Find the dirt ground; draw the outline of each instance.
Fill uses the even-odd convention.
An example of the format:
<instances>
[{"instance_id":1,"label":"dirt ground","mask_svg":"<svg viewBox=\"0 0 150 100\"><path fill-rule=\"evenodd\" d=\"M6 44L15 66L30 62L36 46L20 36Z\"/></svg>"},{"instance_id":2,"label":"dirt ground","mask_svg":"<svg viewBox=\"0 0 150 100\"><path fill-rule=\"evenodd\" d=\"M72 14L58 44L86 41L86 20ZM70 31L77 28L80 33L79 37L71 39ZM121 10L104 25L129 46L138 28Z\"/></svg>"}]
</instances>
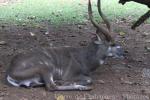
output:
<instances>
[{"instance_id":1,"label":"dirt ground","mask_svg":"<svg viewBox=\"0 0 150 100\"><path fill-rule=\"evenodd\" d=\"M6 70L13 56L21 52L25 52L31 49L36 48L43 47L47 47L51 45L59 47L66 45L77 47L78 46L86 46L95 32L95 28L88 22L81 25L75 24L77 25L63 25L60 27L56 27L52 25L49 25L49 32L47 32L47 29L44 24L41 23L39 27L32 27L26 26L12 25L8 23L2 24L0 26L0 85L0 100L150 100L150 25L146 24L141 26L136 30L134 31L130 29L131 24L123 22L115 23L114 22L113 27L114 33L112 34L116 41L121 44L124 49L126 53L126 59L122 60L110 58L107 59L104 65L100 66L92 75L93 81L93 91L65 91L47 92L43 87L37 88L28 89L22 88L11 87L5 84L5 76Z\"/></svg>"}]
</instances>

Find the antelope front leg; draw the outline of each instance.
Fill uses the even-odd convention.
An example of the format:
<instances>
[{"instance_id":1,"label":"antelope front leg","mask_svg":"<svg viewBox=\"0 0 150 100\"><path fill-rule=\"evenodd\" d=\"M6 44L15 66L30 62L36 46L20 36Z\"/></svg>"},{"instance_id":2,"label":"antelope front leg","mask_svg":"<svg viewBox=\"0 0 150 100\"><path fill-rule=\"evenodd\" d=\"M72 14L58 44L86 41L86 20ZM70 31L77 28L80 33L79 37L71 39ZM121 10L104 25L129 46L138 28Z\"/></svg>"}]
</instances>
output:
<instances>
[{"instance_id":1,"label":"antelope front leg","mask_svg":"<svg viewBox=\"0 0 150 100\"><path fill-rule=\"evenodd\" d=\"M55 83L52 78L52 76L50 80L45 82L46 86L46 89L49 91L72 91L76 90L83 91L88 91L92 90L92 87L80 84L80 83L84 83L82 82L73 82L75 83L69 82L71 83L67 82L67 84L60 85L60 86L56 84Z\"/></svg>"},{"instance_id":2,"label":"antelope front leg","mask_svg":"<svg viewBox=\"0 0 150 100\"><path fill-rule=\"evenodd\" d=\"M83 75L79 75L75 80L76 80L75 83L78 84L85 86L93 84L92 83L92 79L88 76Z\"/></svg>"},{"instance_id":3,"label":"antelope front leg","mask_svg":"<svg viewBox=\"0 0 150 100\"><path fill-rule=\"evenodd\" d=\"M51 91L55 91L56 89L56 85L53 79L53 77L52 73L45 73L41 76L43 76L43 79L45 84L46 90Z\"/></svg>"},{"instance_id":4,"label":"antelope front leg","mask_svg":"<svg viewBox=\"0 0 150 100\"><path fill-rule=\"evenodd\" d=\"M84 91L88 91L92 90L92 87L88 86L86 86L74 83L75 84L71 84L67 86L63 85L65 86L56 86L56 90L61 91L71 91L75 90Z\"/></svg>"},{"instance_id":5,"label":"antelope front leg","mask_svg":"<svg viewBox=\"0 0 150 100\"><path fill-rule=\"evenodd\" d=\"M69 91L73 90L86 91L92 90L92 87L88 86L92 84L92 81L90 77L82 75L78 75L80 76L75 77L72 82L65 82L61 81L60 83L63 85L59 86L56 86L56 89L59 91Z\"/></svg>"},{"instance_id":6,"label":"antelope front leg","mask_svg":"<svg viewBox=\"0 0 150 100\"><path fill-rule=\"evenodd\" d=\"M66 81L60 80L55 81L54 82L53 77L51 74L49 79L47 79L46 75L45 78L45 82L46 86L45 84L47 90L50 91L75 91L73 90L82 91L87 91L92 90L92 87L88 86L91 84L91 78L84 76L79 76L75 78L71 81L64 80Z\"/></svg>"}]
</instances>

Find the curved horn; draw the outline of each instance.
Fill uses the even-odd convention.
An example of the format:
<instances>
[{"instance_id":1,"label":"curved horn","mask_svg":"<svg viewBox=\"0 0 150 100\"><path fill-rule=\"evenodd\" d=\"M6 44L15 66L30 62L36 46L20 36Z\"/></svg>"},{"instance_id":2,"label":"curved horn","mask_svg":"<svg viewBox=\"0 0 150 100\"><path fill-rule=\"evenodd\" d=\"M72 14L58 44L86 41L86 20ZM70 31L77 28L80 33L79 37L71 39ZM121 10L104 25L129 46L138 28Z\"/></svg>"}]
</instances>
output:
<instances>
[{"instance_id":1,"label":"curved horn","mask_svg":"<svg viewBox=\"0 0 150 100\"><path fill-rule=\"evenodd\" d=\"M109 42L115 43L114 42L114 40L113 39L107 30L105 29L100 25L94 21L93 17L91 4L91 0L89 0L88 5L88 10L89 18L92 23L95 28L96 26L97 32L97 33L101 38L103 33L103 35L104 35L106 40Z\"/></svg>"},{"instance_id":2,"label":"curved horn","mask_svg":"<svg viewBox=\"0 0 150 100\"><path fill-rule=\"evenodd\" d=\"M101 7L101 0L97 0L97 6L100 17L101 16L105 23L109 31L110 33L112 29L111 28L111 24L107 18L103 13Z\"/></svg>"}]
</instances>

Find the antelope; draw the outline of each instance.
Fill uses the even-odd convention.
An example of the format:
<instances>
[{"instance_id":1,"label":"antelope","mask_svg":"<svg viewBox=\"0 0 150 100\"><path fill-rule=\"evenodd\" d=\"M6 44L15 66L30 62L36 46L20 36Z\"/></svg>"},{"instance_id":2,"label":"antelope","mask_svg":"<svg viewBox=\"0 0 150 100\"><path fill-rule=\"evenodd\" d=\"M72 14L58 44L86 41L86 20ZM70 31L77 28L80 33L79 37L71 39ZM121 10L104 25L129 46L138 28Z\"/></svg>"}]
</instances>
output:
<instances>
[{"instance_id":1,"label":"antelope","mask_svg":"<svg viewBox=\"0 0 150 100\"><path fill-rule=\"evenodd\" d=\"M46 90L51 91L56 91L79 90L84 91L91 90L92 88L92 80L90 76L92 72L96 70L99 66L103 64L106 58L106 57L110 56L116 58L122 58L124 55L123 48L122 50L121 46L116 45L108 30L104 28L100 25L94 21L92 13L91 2L90 0L88 2L88 10L89 18L92 23L96 29L96 35L89 44L88 46L75 48L76 47L71 47L67 46L63 47L55 47L43 48L38 50L30 51L26 53L21 53L17 55L13 58L7 71L6 79L9 84L16 87L29 87L27 88L45 85ZM100 0L98 0L99 2L100 4ZM101 10L100 7L99 10Z\"/></svg>"}]
</instances>

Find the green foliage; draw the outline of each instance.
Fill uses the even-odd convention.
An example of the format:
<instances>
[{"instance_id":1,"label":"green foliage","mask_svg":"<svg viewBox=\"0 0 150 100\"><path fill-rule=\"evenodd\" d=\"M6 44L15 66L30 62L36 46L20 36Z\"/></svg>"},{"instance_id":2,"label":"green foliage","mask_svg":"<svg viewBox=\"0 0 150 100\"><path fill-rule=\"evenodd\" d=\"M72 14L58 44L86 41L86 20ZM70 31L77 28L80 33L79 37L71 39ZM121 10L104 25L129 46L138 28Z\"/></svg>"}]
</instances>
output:
<instances>
[{"instance_id":1,"label":"green foliage","mask_svg":"<svg viewBox=\"0 0 150 100\"><path fill-rule=\"evenodd\" d=\"M2 22L7 21L5 22L20 23L24 23L29 24L35 22L33 23L37 23L43 21L49 21L49 22L54 24L71 23L81 23L85 21L88 17L87 12L87 0L19 0L22 2L17 3L9 4L5 6L0 6L0 21ZM147 11L148 8L143 5L131 2L123 6L120 3L119 5L117 0L102 0L102 7L103 11L108 18L112 20L117 20L123 18L129 18L134 20L136 19ZM96 1L98 0L96 0L93 2L94 10L94 14L96 14L96 18L100 18L98 16L98 13L96 7Z\"/></svg>"}]
</instances>

